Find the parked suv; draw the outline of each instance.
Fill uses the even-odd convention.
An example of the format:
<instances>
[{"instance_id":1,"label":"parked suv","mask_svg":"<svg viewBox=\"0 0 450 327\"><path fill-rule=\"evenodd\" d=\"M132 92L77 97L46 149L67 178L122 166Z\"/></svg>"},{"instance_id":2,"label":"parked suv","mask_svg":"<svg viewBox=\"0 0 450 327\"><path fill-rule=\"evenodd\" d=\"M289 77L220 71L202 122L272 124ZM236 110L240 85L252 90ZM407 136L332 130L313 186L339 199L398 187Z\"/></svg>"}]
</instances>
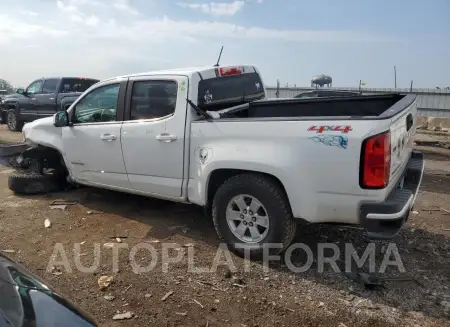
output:
<instances>
[{"instance_id":1,"label":"parked suv","mask_svg":"<svg viewBox=\"0 0 450 327\"><path fill-rule=\"evenodd\" d=\"M57 78L42 78L33 82L25 89L18 89L16 97L7 96L3 101L1 116L3 122L7 124L9 129L13 131L21 131L22 127L25 122L30 122L36 119L51 116L58 111L68 109L71 104L85 91L99 80L87 78L59 77Z\"/></svg>"}]
</instances>

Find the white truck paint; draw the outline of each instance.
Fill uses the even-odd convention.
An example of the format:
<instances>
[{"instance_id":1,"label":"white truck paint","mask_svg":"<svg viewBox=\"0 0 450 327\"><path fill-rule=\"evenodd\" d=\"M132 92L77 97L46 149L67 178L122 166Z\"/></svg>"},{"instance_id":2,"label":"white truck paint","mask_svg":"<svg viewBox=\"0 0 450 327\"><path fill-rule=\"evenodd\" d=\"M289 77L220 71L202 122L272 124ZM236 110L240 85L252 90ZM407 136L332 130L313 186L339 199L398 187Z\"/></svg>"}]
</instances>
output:
<instances>
[{"instance_id":1,"label":"white truck paint","mask_svg":"<svg viewBox=\"0 0 450 327\"><path fill-rule=\"evenodd\" d=\"M97 83L78 98L67 112L72 122L78 105L83 106L86 98L101 88L116 85L120 86L116 110L116 118L111 121L75 123L61 127L53 126L58 117L44 118L25 125L23 131L25 139L31 143L55 149L61 154L71 179L77 183L175 201L185 202L213 208L213 215L218 233L232 245L239 241L260 250L261 244L279 242L286 248L295 231L295 224L290 222L292 216L314 223L336 223L362 225L375 237L392 237L406 220L418 190L423 172L423 159L418 155L412 155L412 136L415 131L416 110L411 101L402 100L378 117L304 117L260 119L256 118L231 118L203 119L186 100L190 99L196 105L213 103L216 96L207 89L199 91L201 81L214 81L233 76L220 76L235 69L228 67L207 67L163 71L118 77ZM129 118L135 82L148 82L173 81L176 85L175 110L172 114L156 118L133 120ZM386 131L390 131L390 172L388 184L377 189L364 188L360 185L362 168L361 153L366 139ZM229 209L241 199L229 200L226 209L216 194L228 194L224 186L228 181L232 190L240 188L240 173L250 177L242 180L243 189L251 189L248 184L260 189L250 198L245 198L247 209ZM398 190L402 191L404 174L414 162L412 188L403 190L407 198L404 203L391 199ZM221 221L226 212L237 210L238 218L246 222L245 227L239 222L228 225ZM280 201L280 206L268 211L269 201L263 199L270 189L276 193L270 194ZM250 74L259 77L258 70L252 66L234 66L243 71L239 75ZM252 204L263 206L267 217L262 213L257 217L249 215ZM259 220L270 227L258 231L263 238L252 238ZM226 226L242 234L245 228L247 236L241 238L232 236ZM253 84L256 91L264 90L261 80ZM392 222L392 226L384 227L380 220ZM280 216L281 211L287 217L269 217L271 213ZM406 119L412 119L412 125L407 127ZM394 107L405 103L400 111ZM287 210L277 211L285 204Z\"/></svg>"}]
</instances>

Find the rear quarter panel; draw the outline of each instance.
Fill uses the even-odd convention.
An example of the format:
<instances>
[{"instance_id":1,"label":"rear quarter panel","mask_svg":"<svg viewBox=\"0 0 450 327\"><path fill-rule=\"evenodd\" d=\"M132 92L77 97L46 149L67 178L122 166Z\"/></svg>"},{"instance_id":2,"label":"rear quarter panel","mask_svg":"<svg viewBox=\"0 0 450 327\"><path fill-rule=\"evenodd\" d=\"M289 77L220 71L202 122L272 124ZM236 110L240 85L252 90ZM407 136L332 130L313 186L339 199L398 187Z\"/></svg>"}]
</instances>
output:
<instances>
[{"instance_id":1,"label":"rear quarter panel","mask_svg":"<svg viewBox=\"0 0 450 327\"><path fill-rule=\"evenodd\" d=\"M386 194L385 190L364 190L359 187L360 156L362 141L367 137L389 129L390 120L381 120L377 121L363 120L358 121L276 120L263 121L231 119L211 122L201 121L191 123L190 161L188 191L189 201L203 206L206 202L209 177L215 169L239 169L270 174L280 180L286 191L294 216L313 222L327 222L358 223L359 219L358 209L360 201L374 200L379 201L383 200ZM342 132L345 126L350 126L349 132Z\"/></svg>"},{"instance_id":2,"label":"rear quarter panel","mask_svg":"<svg viewBox=\"0 0 450 327\"><path fill-rule=\"evenodd\" d=\"M413 137L416 131L416 123L417 109L415 103L413 103L402 113L392 118L390 130L391 138L391 165L390 176L391 186L395 186L396 182L401 176L413 150ZM413 122L412 126L408 131L406 125L407 117L408 115L412 116Z\"/></svg>"}]
</instances>

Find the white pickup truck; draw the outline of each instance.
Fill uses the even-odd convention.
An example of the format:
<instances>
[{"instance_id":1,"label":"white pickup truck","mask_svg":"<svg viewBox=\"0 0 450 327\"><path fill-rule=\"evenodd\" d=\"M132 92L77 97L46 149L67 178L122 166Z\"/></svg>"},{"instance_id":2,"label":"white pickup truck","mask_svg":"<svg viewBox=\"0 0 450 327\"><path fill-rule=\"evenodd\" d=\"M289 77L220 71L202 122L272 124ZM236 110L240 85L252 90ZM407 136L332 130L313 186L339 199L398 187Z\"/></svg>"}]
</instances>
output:
<instances>
[{"instance_id":1,"label":"white pickup truck","mask_svg":"<svg viewBox=\"0 0 450 327\"><path fill-rule=\"evenodd\" d=\"M423 156L412 149L416 122L415 96L396 94L334 98L265 100L265 87L256 67L243 65L170 70L123 76L102 81L92 86L75 101L67 111L26 124L23 129L24 138L31 146L18 160L33 169L34 174L18 173L10 175L9 187L20 194L46 191L61 176L76 183L204 206L212 217L219 235L237 252L247 250L260 253L264 244L278 243L280 252L290 244L297 228L296 219L302 219L312 223L330 223L359 225L365 228L371 238L392 238L407 220L421 182L423 171Z\"/></svg>"}]
</instances>

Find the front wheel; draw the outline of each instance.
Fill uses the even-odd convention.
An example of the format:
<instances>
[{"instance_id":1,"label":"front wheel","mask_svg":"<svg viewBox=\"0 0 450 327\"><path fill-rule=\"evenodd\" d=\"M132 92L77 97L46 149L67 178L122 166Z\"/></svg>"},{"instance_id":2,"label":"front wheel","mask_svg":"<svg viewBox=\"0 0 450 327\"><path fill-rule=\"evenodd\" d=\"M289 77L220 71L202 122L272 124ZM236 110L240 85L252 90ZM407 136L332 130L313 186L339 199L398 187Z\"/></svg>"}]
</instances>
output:
<instances>
[{"instance_id":1,"label":"front wheel","mask_svg":"<svg viewBox=\"0 0 450 327\"><path fill-rule=\"evenodd\" d=\"M18 118L14 109L10 109L7 113L7 122L8 128L12 131L16 131L14 132L21 131L23 126L23 122Z\"/></svg>"},{"instance_id":2,"label":"front wheel","mask_svg":"<svg viewBox=\"0 0 450 327\"><path fill-rule=\"evenodd\" d=\"M290 207L284 191L270 178L256 174L242 174L233 177L226 181L216 193L213 201L212 212L213 219L216 230L220 237L225 240L229 247L242 256L247 249L252 256L260 256L263 252L264 244L268 247L268 254L279 254L291 244L296 232L296 223L292 215Z\"/></svg>"}]
</instances>

